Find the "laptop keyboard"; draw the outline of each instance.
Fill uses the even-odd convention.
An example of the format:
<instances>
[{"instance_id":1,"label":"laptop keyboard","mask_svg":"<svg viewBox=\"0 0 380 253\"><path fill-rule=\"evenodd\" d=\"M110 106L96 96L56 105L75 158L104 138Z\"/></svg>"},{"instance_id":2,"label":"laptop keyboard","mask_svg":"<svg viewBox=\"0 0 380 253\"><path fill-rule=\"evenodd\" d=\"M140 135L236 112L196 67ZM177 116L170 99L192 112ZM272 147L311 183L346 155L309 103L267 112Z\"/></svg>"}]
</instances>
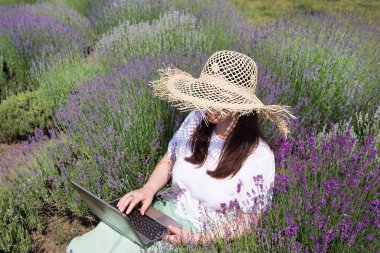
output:
<instances>
[{"instance_id":1,"label":"laptop keyboard","mask_svg":"<svg viewBox=\"0 0 380 253\"><path fill-rule=\"evenodd\" d=\"M136 230L151 240L157 239L163 235L168 233L168 229L164 226L147 215L141 215L139 210L137 208L141 207L141 203L137 204L129 214L126 214L130 221L131 226ZM109 203L113 206L118 209L117 205L117 201L113 203Z\"/></svg>"},{"instance_id":2,"label":"laptop keyboard","mask_svg":"<svg viewBox=\"0 0 380 253\"><path fill-rule=\"evenodd\" d=\"M147 215L141 215L139 211L135 208L127 215L130 220L132 226L138 231L143 234L150 239L153 240L161 236L162 235L167 233L167 228Z\"/></svg>"}]
</instances>

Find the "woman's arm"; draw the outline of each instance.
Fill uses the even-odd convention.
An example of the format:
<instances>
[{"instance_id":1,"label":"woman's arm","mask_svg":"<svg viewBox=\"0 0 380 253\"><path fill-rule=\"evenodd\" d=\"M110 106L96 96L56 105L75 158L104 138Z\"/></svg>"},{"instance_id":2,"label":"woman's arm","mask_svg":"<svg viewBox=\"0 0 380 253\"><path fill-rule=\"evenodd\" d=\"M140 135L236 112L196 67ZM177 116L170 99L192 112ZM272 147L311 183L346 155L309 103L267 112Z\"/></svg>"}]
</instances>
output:
<instances>
[{"instance_id":1,"label":"woman's arm","mask_svg":"<svg viewBox=\"0 0 380 253\"><path fill-rule=\"evenodd\" d=\"M227 222L220 226L216 228L208 229L200 233L182 229L175 227L169 226L169 229L172 234L166 235L163 239L175 245L204 245L220 239L227 241L231 241L237 238L242 236L247 235L253 231L257 226L258 222L261 218L261 214L256 215L254 214L248 214L238 210L238 214L236 216L231 222Z\"/></svg>"},{"instance_id":2,"label":"woman's arm","mask_svg":"<svg viewBox=\"0 0 380 253\"><path fill-rule=\"evenodd\" d=\"M253 214L245 213L239 209L238 209L236 217L230 221L225 223L220 226L216 228L206 230L201 236L202 243L211 242L223 238L223 240L230 241L242 236L247 235L252 232L256 229L258 222L261 218L261 214Z\"/></svg>"},{"instance_id":3,"label":"woman's arm","mask_svg":"<svg viewBox=\"0 0 380 253\"><path fill-rule=\"evenodd\" d=\"M168 154L166 153L160 161L156 166L149 178L147 182L144 186L145 187L150 189L153 191L154 195L167 183L170 178L170 174L172 169L172 164L170 163L170 159Z\"/></svg>"},{"instance_id":4,"label":"woman's arm","mask_svg":"<svg viewBox=\"0 0 380 253\"><path fill-rule=\"evenodd\" d=\"M168 154L166 154L160 161L156 166L154 170L150 176L148 182L141 188L130 192L124 195L118 202L117 206L122 213L128 207L126 211L127 215L131 212L135 205L141 201L143 204L140 210L141 214L143 215L150 205L152 201L155 194L168 182L170 173L172 166L170 162ZM130 198L133 193L134 198Z\"/></svg>"}]
</instances>

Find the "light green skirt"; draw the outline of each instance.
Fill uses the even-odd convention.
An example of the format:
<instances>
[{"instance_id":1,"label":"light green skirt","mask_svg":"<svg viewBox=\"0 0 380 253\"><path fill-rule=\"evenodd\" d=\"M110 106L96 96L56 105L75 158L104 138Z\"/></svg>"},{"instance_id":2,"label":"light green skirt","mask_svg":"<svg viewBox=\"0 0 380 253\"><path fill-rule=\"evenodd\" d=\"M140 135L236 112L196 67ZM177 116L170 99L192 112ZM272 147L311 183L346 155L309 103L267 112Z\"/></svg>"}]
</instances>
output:
<instances>
[{"instance_id":1,"label":"light green skirt","mask_svg":"<svg viewBox=\"0 0 380 253\"><path fill-rule=\"evenodd\" d=\"M71 240L66 250L67 253L84 253L88 252L95 253L117 253L126 252L130 253L139 252L160 252L167 251L175 248L169 243L162 240L156 242L148 248L144 249L134 242L126 237L120 234L115 230L102 221L94 229L86 233ZM153 207L157 209L176 220L178 222L182 224L184 229L192 230L196 232L199 232L197 228L193 226L192 222L177 215L174 210L172 200L163 202L157 199L155 199L152 204Z\"/></svg>"}]
</instances>

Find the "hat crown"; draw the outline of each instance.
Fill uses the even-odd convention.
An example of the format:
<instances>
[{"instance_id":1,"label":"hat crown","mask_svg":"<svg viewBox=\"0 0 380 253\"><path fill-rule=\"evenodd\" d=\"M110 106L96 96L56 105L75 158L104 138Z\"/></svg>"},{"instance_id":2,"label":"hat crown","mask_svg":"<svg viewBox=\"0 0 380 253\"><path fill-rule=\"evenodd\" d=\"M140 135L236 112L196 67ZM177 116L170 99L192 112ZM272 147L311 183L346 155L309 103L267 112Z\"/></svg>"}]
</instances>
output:
<instances>
[{"instance_id":1,"label":"hat crown","mask_svg":"<svg viewBox=\"0 0 380 253\"><path fill-rule=\"evenodd\" d=\"M230 83L238 86L247 88L252 89L255 94L257 83L257 77L258 73L257 68L255 61L246 55L233 51L227 51L219 51L210 56L202 70L201 77L205 75L212 76L226 80Z\"/></svg>"}]
</instances>

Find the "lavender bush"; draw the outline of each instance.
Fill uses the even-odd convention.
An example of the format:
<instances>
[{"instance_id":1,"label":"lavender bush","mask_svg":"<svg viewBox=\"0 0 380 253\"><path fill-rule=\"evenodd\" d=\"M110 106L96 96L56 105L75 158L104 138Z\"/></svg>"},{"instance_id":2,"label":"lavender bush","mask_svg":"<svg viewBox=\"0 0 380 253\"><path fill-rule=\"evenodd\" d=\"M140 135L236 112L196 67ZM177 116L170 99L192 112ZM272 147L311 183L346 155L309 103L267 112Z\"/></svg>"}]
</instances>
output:
<instances>
[{"instance_id":1,"label":"lavender bush","mask_svg":"<svg viewBox=\"0 0 380 253\"><path fill-rule=\"evenodd\" d=\"M78 56L70 58L59 59L59 56L55 56L57 62L45 68L41 63L38 69L34 69L30 72L34 79L38 82L39 86L36 90L10 96L0 104L0 120L2 123L0 126L0 142L10 142L16 140L24 140L37 129L43 129L50 128L54 126L53 122L56 109L66 103L67 97L75 83L80 83L97 73L104 73L106 70L97 62L89 64L85 60Z\"/></svg>"},{"instance_id":2,"label":"lavender bush","mask_svg":"<svg viewBox=\"0 0 380 253\"><path fill-rule=\"evenodd\" d=\"M174 51L179 48L185 48L191 52L198 50L209 52L214 42L212 38L207 38L203 27L196 24L197 22L195 16L177 11L171 11L162 15L159 19L153 20L151 25L147 22L142 22L133 25L127 20L107 33L103 34L102 38L98 41L95 47L96 51L103 56L99 58L109 61L104 65L119 65L128 62L130 58L140 57L147 54L153 55L157 55L163 52L169 52Z\"/></svg>"},{"instance_id":3,"label":"lavender bush","mask_svg":"<svg viewBox=\"0 0 380 253\"><path fill-rule=\"evenodd\" d=\"M7 65L6 73L8 81L18 81L16 86L14 82L10 84L2 83L1 86L8 86L7 90L11 90L15 93L36 88L38 84L29 73L29 69L33 66L38 65L46 59L50 59L59 55L67 57L82 52L86 45L86 38L84 33L77 30L66 23L61 21L57 21L54 17L45 15L52 7L49 5L46 4L42 5L6 5L0 6L0 37L2 42L0 48L0 55ZM64 19L62 13L56 12L55 14ZM77 24L73 16L71 24ZM2 100L6 97L0 93ZM83 23L83 31L87 25ZM48 7L48 10L43 9ZM14 80L10 77L16 78Z\"/></svg>"},{"instance_id":4,"label":"lavender bush","mask_svg":"<svg viewBox=\"0 0 380 253\"><path fill-rule=\"evenodd\" d=\"M261 246L265 251L274 252L354 252L379 249L379 244L373 239L379 237L379 207L378 203L379 181L379 154L374 144L372 135L367 137L363 147L350 132L335 134L335 126L331 125L330 132L318 134L314 131L310 134L306 134L304 130L300 129L301 135L291 140L278 139L276 155L276 165L277 171L273 207L259 232Z\"/></svg>"},{"instance_id":5,"label":"lavender bush","mask_svg":"<svg viewBox=\"0 0 380 253\"><path fill-rule=\"evenodd\" d=\"M167 11L172 7L178 6L184 8L206 6L212 1L203 1L193 0L189 1L177 0L172 1L168 0L160 0L156 1L150 0L143 0L139 1L135 0L97 0L92 6L91 10L88 12L92 23L97 28L98 34L100 34L126 20L136 23L143 21L148 21L156 19L163 13Z\"/></svg>"},{"instance_id":6,"label":"lavender bush","mask_svg":"<svg viewBox=\"0 0 380 253\"><path fill-rule=\"evenodd\" d=\"M90 21L84 17L75 10L66 6L61 3L53 3L55 4L47 3L37 3L35 4L27 5L27 8L32 12L40 16L49 16L60 22L65 23L75 30L79 33L83 34L88 39L89 32L91 32Z\"/></svg>"},{"instance_id":7,"label":"lavender bush","mask_svg":"<svg viewBox=\"0 0 380 253\"><path fill-rule=\"evenodd\" d=\"M91 15L91 11L94 5L97 4L98 1L88 0L79 1L75 0L62 0L63 4L77 11L82 15L85 17L89 17Z\"/></svg>"},{"instance_id":8,"label":"lavender bush","mask_svg":"<svg viewBox=\"0 0 380 253\"><path fill-rule=\"evenodd\" d=\"M366 137L370 135L375 139L373 141L375 146L379 151L380 147L380 106L373 116L368 113L364 114L360 113L355 113L354 117L350 117L349 119L340 123L337 123L333 133L336 134L343 134L348 132L363 143ZM327 124L322 129L318 135L322 135L326 132L329 127ZM359 134L355 133L359 130ZM356 120L354 122L353 118Z\"/></svg>"},{"instance_id":9,"label":"lavender bush","mask_svg":"<svg viewBox=\"0 0 380 253\"><path fill-rule=\"evenodd\" d=\"M0 197L0 209L5 215L0 221L0 228L7 228L6 236L0 237L0 251L27 251L31 244L27 233L34 230L42 231L46 224L43 213L48 210L93 219L67 180L74 179L104 199L110 200L139 187L146 181L157 161L165 152L167 143L184 115L178 115L167 104L153 97L146 84L157 77L157 70L165 64L172 64L196 76L211 52L220 49L232 49L248 54L258 63L259 71L258 97L266 104L281 103L291 105L298 118L298 125L292 125L293 136L288 141L277 137L275 129L266 120L262 127L276 148L276 178L271 209L266 210L262 220L255 231L230 243L223 240L198 248L178 248L178 252L342 252L377 251L380 247L375 238L379 238L379 158L377 144L379 130L378 111L378 30L360 20L345 16L330 16L322 14L288 16L267 27L252 27L225 1L141 0L98 0L88 14L97 34L102 36L97 45L107 46L104 52L109 63L100 66L99 57L90 58L90 66L84 65L81 61L49 67L37 57L33 75L38 79L46 97L52 97L55 105L63 105L56 114L58 133L50 129L49 136L58 136L58 140L41 153L35 155L35 163L24 173L19 172L11 181L14 188ZM56 19L56 12L52 11L52 17L38 15L27 7L12 6L8 14L0 14L0 20L16 20L22 9L27 14L31 13L30 20L48 20L43 27L47 29L70 21ZM35 51L31 45L13 44L13 31L1 37L9 55ZM168 37L153 34L138 34L137 28L153 32L153 28L164 31ZM49 137L37 131L30 142L45 140ZM181 39L182 33L198 39L193 44ZM133 35L128 42L119 39L117 33ZM0 165L16 169L8 160L0 159ZM81 39L69 34L75 45L82 45ZM46 55L45 51L57 52L48 47L44 52L36 50L35 55ZM29 28L44 37L46 33L38 28ZM344 122L327 129L322 127L338 121ZM263 196L254 195L254 203L261 203ZM16 31L24 40L29 31ZM70 94L68 99L58 98L61 92ZM16 72L9 68L8 83ZM63 31L80 31L64 25ZM176 15L166 16L173 8L178 11ZM58 46L66 49L67 39ZM158 38L171 41L154 43ZM76 84L72 81L85 75ZM88 79L96 70L99 74ZM39 44L46 41L35 39ZM145 55L144 47L150 48ZM260 182L260 177L251 180ZM354 125L355 133L349 127Z\"/></svg>"},{"instance_id":10,"label":"lavender bush","mask_svg":"<svg viewBox=\"0 0 380 253\"><path fill-rule=\"evenodd\" d=\"M163 10L168 8L166 1L162 1L144 0L140 1L136 0L108 0L104 1L100 0L94 4L90 15L92 23L96 30L97 34L102 34L107 30L119 24L120 21L129 20L133 22L148 21L157 18Z\"/></svg>"},{"instance_id":11,"label":"lavender bush","mask_svg":"<svg viewBox=\"0 0 380 253\"><path fill-rule=\"evenodd\" d=\"M121 25L108 35L103 37L98 44L109 46L102 57L90 57L90 69L98 68L102 60L106 62L105 66L119 66L121 61L125 63L138 55L142 55L148 51L156 55L172 51L178 47L193 49L183 54L188 56L190 51L202 50L209 53L219 49L232 48L245 43L239 36L232 36L237 34L237 29L229 35L235 39L228 38L226 31L232 31L219 26L224 23L217 19L217 15L210 16L206 5L199 4L202 13L197 12L197 21L193 15L174 11L163 15L161 19L150 24L144 23L128 26L128 30L132 32L130 41L125 41L115 38L117 31L122 30L124 35L126 29L121 29L127 27ZM13 97L5 104L1 106L0 111L2 111L1 117L5 119L5 123L2 128L2 135L0 139L8 141L17 138L23 138L29 133L40 127L51 127L52 113L66 98L67 92L71 89L74 80L80 81L88 75L79 70L85 68L87 74L87 68L82 65L78 66L76 56L67 57L56 53L53 58L45 59L37 64L33 64L27 72L30 81L39 85L39 91L26 94L21 98ZM20 105L18 101L31 101L31 105L39 103L33 102L35 97L41 97L44 105L41 113L39 109L31 113L28 108L35 107ZM32 12L37 12L42 15L52 9L51 5L43 4L36 4L24 7ZM71 22L69 18L68 23L77 25L79 31L87 27L87 23L76 14ZM25 115L29 120L20 124L13 124L14 120L18 121L20 117L14 114L10 107L21 108L21 115ZM141 39L134 30L144 28L150 31L156 29L166 34L163 36L157 32L152 35L148 33ZM71 11L51 11L51 15L59 17L61 12L61 19L65 20ZM230 18L235 17L230 12L224 11L223 15L231 14ZM10 53L11 46L3 49ZM112 46L106 43L109 38L112 42ZM222 4L218 3L218 8L222 8ZM33 117L26 116L32 114L37 116ZM197 1L192 5L195 9ZM17 55L16 48L13 55ZM29 85L30 90L34 88ZM200 17L204 21L199 21Z\"/></svg>"},{"instance_id":12,"label":"lavender bush","mask_svg":"<svg viewBox=\"0 0 380 253\"><path fill-rule=\"evenodd\" d=\"M210 54L217 50L228 49L232 49L241 51L243 47L247 47L250 43L250 30L247 21L240 16L224 1L205 3L201 1L194 0L192 1L158 1L155 3L161 5L154 10L159 12L148 20L140 19L128 19L124 20L113 13L113 17L118 18L119 25L109 25L109 30L101 35L100 39L95 46L97 52L101 54L101 58L105 61L107 66L117 66L124 62L128 61L130 57L140 56L148 52L153 55L156 55L175 50L177 48L188 48L188 54L193 51L201 50ZM134 1L117 1L116 7L111 3L109 11L113 10L118 11L125 6L119 4L134 4ZM223 22L227 17L232 23ZM128 11L138 11L136 10L129 8ZM126 14L125 10L122 14Z\"/></svg>"},{"instance_id":13,"label":"lavender bush","mask_svg":"<svg viewBox=\"0 0 380 253\"><path fill-rule=\"evenodd\" d=\"M214 37L214 48L223 49L226 43L231 43L236 48L242 50L243 45L246 47L252 37L252 29L247 19L238 14L230 2L225 0L212 1L190 0L192 1L178 0L161 0L157 1L149 0L108 0L104 1L100 0L93 6L90 16L91 22L95 28L97 34L101 35L125 22L134 25L141 22L151 24L153 20L159 19L164 14L173 9L190 15L195 15L197 21L196 25L199 26L199 22L203 23L210 38Z\"/></svg>"},{"instance_id":14,"label":"lavender bush","mask_svg":"<svg viewBox=\"0 0 380 253\"><path fill-rule=\"evenodd\" d=\"M2 235L0 241L0 251L5 252L28 252L32 246L32 242L28 231L27 230L28 225L26 223L23 214L14 210L13 208L17 207L18 203L15 199L15 194L7 190L0 188L0 210L2 214L0 221L0 230Z\"/></svg>"},{"instance_id":15,"label":"lavender bush","mask_svg":"<svg viewBox=\"0 0 380 253\"><path fill-rule=\"evenodd\" d=\"M67 106L63 107L57 114L60 120L58 125L66 131L59 134L52 130L49 135L53 137L57 135L59 139L58 143L46 147L47 151L36 155L36 163L23 173L18 171L16 167L11 165L9 160L3 161L1 166L6 166L8 170L15 168L16 176L11 179L15 190L9 191L13 196L18 195L18 204L8 205L5 212L18 212L26 219L25 223L11 224L7 221L0 220L0 226L9 226L10 233L23 230L40 230L47 224L40 212L53 209L63 213L71 212L79 216L87 215L90 221L93 220L85 207L67 181L68 178L73 178L107 200L117 197L129 190L141 186L166 147L166 143L161 142L173 134L173 128L178 126L182 118L173 118L174 114L168 109L168 105L157 99L151 99L151 95L147 89L147 81L157 75L156 69L163 66L161 62L171 62L191 72L199 71L200 65L207 57L202 53L198 53L194 57L181 57L173 53L154 58L147 56L115 69L110 69L107 76L103 77L99 75L81 85L76 86L69 97ZM0 238L0 242L5 245L3 250L7 251L12 243L20 247L17 237L11 236L6 238ZM49 138L38 130L30 140L31 143L43 141ZM31 156L30 150L26 147L25 154ZM177 54L182 55L183 51Z\"/></svg>"},{"instance_id":16,"label":"lavender bush","mask_svg":"<svg viewBox=\"0 0 380 253\"><path fill-rule=\"evenodd\" d=\"M374 115L380 99L379 94L379 69L380 51L378 45L380 41L379 32L376 25L371 25L358 17L354 17L350 15L328 14L321 13L310 15L303 13L296 13L279 19L275 23L257 30L252 46L252 51L258 61L265 65L270 66L276 74L288 78L290 87L280 87L292 90L292 94L282 98L282 102L299 108L298 112L305 127L309 127L314 123L318 123L318 129L331 122L339 122L355 116L355 112L368 113Z\"/></svg>"},{"instance_id":17,"label":"lavender bush","mask_svg":"<svg viewBox=\"0 0 380 253\"><path fill-rule=\"evenodd\" d=\"M41 233L46 226L46 222L45 217L40 214L46 210L47 206L38 200L43 192L40 182L30 175L34 163L39 163L45 156L46 148L53 144L56 137L54 130L49 129L47 136L42 130L38 130L26 141L19 144L17 149L6 155L0 157L0 210L2 214L0 221L0 229L1 233L0 242L0 252L29 252L35 247L31 235L31 231L37 231ZM20 179L16 178L20 175Z\"/></svg>"},{"instance_id":18,"label":"lavender bush","mask_svg":"<svg viewBox=\"0 0 380 253\"><path fill-rule=\"evenodd\" d=\"M3 0L2 3L3 4L22 4L26 3L31 4L36 2L36 0Z\"/></svg>"},{"instance_id":19,"label":"lavender bush","mask_svg":"<svg viewBox=\"0 0 380 253\"><path fill-rule=\"evenodd\" d=\"M309 134L301 127L299 137L286 140L280 137L275 144L276 175L271 208L264 211L262 220L252 233L229 243L223 240L201 247L178 248L176 252L198 252L203 250L214 251L241 252L353 252L364 251L372 252L380 246L375 239L379 237L379 212L378 195L380 179L378 170L380 163L378 151L374 145L373 136L368 136L363 147L356 137L350 131L343 133L332 125L330 129L324 133L313 132ZM86 208L80 204L80 200L67 184L66 176L73 177L78 181L90 188L100 196L109 200L119 196L113 192L124 193L133 172L129 171L119 179L112 180L112 175L118 175L118 170L109 175L107 169L91 170L85 160L91 161L91 157L85 157L90 151L71 142L69 136L60 136L61 141L47 153L38 160L37 167L31 170L28 175L20 175L13 182L25 200L29 199L28 210L38 210L44 206L57 206L60 211L70 210L80 216L88 214ZM98 164L92 164L101 167L108 163L110 170L115 170L114 162L104 156L105 152L114 153L110 147L106 150L98 145L97 158ZM35 227L44 225L43 220L37 220L30 218ZM147 174L141 173L135 179L141 183L146 179ZM128 160L136 163L134 168L139 168L144 161L135 162L143 157ZM251 196L257 202L262 200L260 192ZM257 183L260 190L260 178L252 178ZM40 134L36 134L37 138L47 138ZM40 200L31 201L38 195ZM145 161L147 166L152 166L149 161ZM78 133L76 141L81 141ZM225 203L228 207L235 203ZM118 159L115 152L113 159Z\"/></svg>"},{"instance_id":20,"label":"lavender bush","mask_svg":"<svg viewBox=\"0 0 380 253\"><path fill-rule=\"evenodd\" d=\"M92 77L96 74L106 74L106 69L98 62L91 62L79 56L75 56L71 58L59 58L57 55L57 62L50 64L50 66L39 65L38 69L32 69L31 73L34 79L36 79L39 84L38 90L41 94L41 98L52 101L54 105L54 109L66 104L68 95L71 91L75 83L79 84Z\"/></svg>"},{"instance_id":21,"label":"lavender bush","mask_svg":"<svg viewBox=\"0 0 380 253\"><path fill-rule=\"evenodd\" d=\"M157 74L156 70L161 66L161 62L174 62L190 71L199 70L201 62L207 57L203 53L197 53L195 58L178 56L174 54L162 56L156 59L148 56L134 61L117 69L110 69L105 77L100 75L74 88L70 95L66 106L57 111L57 115L60 127L65 131L57 147L48 152L45 159L41 159L39 164L34 168L36 172L34 181L41 183L49 174L49 179L46 183L52 188L50 194L46 193L46 198L51 203L55 203L55 199L64 197L71 190L67 182L67 177L74 178L97 194L106 199L113 199L129 189L134 189L140 186L164 151L167 144L161 140L167 140L173 132L172 126L178 126L179 122L175 122L172 112L166 104L157 98L153 99L146 85ZM59 210L63 210L69 206L75 211L76 203L70 200L58 203ZM58 186L62 184L65 190L62 192ZM85 206L80 206L83 213Z\"/></svg>"}]
</instances>

